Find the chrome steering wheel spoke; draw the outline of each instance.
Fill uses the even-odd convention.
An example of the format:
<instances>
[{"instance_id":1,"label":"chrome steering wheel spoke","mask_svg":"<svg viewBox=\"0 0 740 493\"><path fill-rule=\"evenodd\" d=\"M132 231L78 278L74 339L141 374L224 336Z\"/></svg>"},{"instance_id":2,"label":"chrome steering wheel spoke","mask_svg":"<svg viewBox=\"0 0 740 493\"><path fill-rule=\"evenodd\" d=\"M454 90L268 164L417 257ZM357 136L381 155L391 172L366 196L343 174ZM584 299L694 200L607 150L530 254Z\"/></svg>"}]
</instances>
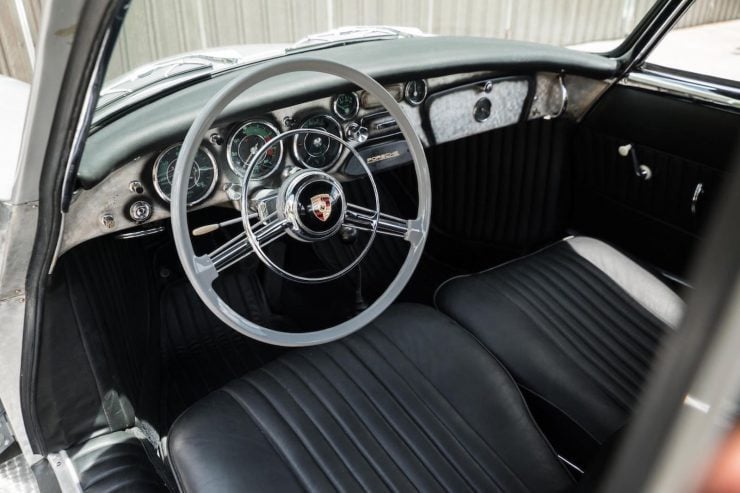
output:
<instances>
[{"instance_id":1,"label":"chrome steering wheel spoke","mask_svg":"<svg viewBox=\"0 0 740 493\"><path fill-rule=\"evenodd\" d=\"M216 271L220 272L230 267L249 256L254 252L254 248L248 239L246 233L242 232L205 256L210 259ZM260 247L264 247L285 235L288 221L275 218L276 214L272 214L268 220L262 222L260 226L254 228L254 235Z\"/></svg>"},{"instance_id":2,"label":"chrome steering wheel spoke","mask_svg":"<svg viewBox=\"0 0 740 493\"><path fill-rule=\"evenodd\" d=\"M405 219L381 212L376 216L374 210L348 202L345 217L344 225L350 227L365 231L374 231L378 234L401 238L413 243L418 236L412 234L415 227L415 219Z\"/></svg>"},{"instance_id":3,"label":"chrome steering wheel spoke","mask_svg":"<svg viewBox=\"0 0 740 493\"><path fill-rule=\"evenodd\" d=\"M247 242L252 252L271 270L285 279L295 282L307 284L329 282L347 274L359 264L371 248L379 223L380 205L377 187L371 170L361 155L347 141L325 130L300 128L286 131L267 142L259 149L255 151L249 160L242 181L242 211L249 210L258 201L250 191L250 180L257 164L270 148L287 140L294 140L303 134L317 135L346 149L356 158L368 178L374 201L375 209L364 209L349 213L344 188L339 179L323 170L312 168L300 168L291 173L284 174L280 186L263 197L272 199L274 213L288 223L287 234L295 240L310 243L327 239L337 233L346 222L347 213L357 217L357 222L371 235L364 247L348 265L330 274L318 276L310 276L293 273L278 265L263 252L261 241L257 241L257 230L243 214L243 224ZM400 220L389 216L387 231L403 235L403 225L394 227ZM257 190L254 195L260 194L263 190Z\"/></svg>"}]
</instances>

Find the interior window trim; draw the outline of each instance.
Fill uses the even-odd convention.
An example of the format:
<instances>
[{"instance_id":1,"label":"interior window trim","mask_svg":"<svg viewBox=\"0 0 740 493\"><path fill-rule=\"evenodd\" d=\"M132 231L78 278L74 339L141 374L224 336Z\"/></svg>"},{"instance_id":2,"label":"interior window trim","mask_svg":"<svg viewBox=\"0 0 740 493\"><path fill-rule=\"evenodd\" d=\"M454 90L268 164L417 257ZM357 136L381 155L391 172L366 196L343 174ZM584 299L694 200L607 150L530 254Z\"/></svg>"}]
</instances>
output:
<instances>
[{"instance_id":1,"label":"interior window trim","mask_svg":"<svg viewBox=\"0 0 740 493\"><path fill-rule=\"evenodd\" d=\"M713 78L705 77L700 74L677 72L667 68L651 64L646 64L639 69L632 71L618 82L622 85L660 92L693 100L729 108L740 112L740 87L722 83Z\"/></svg>"},{"instance_id":2,"label":"interior window trim","mask_svg":"<svg viewBox=\"0 0 740 493\"><path fill-rule=\"evenodd\" d=\"M623 72L627 72L644 60L662 38L675 24L696 0L657 0L632 30L619 45L610 51L598 54L610 58L619 60L624 68Z\"/></svg>"}]
</instances>

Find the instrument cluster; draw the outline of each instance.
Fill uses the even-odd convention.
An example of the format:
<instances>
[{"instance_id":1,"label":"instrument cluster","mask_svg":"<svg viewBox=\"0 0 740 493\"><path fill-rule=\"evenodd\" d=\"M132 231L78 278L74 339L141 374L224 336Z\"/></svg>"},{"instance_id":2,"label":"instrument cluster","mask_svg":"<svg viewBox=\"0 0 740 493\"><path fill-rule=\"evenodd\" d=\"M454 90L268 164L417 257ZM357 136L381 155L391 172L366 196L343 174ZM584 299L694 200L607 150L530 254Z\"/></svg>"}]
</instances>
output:
<instances>
[{"instance_id":1,"label":"instrument cluster","mask_svg":"<svg viewBox=\"0 0 740 493\"><path fill-rule=\"evenodd\" d=\"M361 109L365 109L363 118L384 113L380 107L375 113L363 90L338 94L319 107L315 104L310 109L285 116L279 124L277 111L268 116L250 119L216 130L217 138L203 144L197 152L189 178L187 199L189 207L200 204L212 195L220 180L226 184L240 184L243 180L247 167L257 152L283 132L292 129L317 129L345 140L354 140L356 144L362 144L367 136L359 137L357 132L362 122ZM267 182L288 165L324 170L331 170L337 166L345 151L340 143L324 134L306 132L297 134L288 140L283 140L270 147L260 156L251 173L250 180ZM167 147L158 154L152 166L152 181L157 195L165 202L169 203L175 166L182 143L178 142ZM386 87L398 101L403 101L412 106L420 105L428 93L426 81L420 80Z\"/></svg>"}]
</instances>

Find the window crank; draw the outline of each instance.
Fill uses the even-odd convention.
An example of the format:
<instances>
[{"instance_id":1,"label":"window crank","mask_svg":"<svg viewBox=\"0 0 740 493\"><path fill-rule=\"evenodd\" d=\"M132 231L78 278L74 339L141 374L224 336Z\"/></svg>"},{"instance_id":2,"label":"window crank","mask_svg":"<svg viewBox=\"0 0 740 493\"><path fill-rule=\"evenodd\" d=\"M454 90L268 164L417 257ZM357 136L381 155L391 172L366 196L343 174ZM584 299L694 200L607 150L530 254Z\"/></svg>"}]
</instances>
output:
<instances>
[{"instance_id":1,"label":"window crank","mask_svg":"<svg viewBox=\"0 0 740 493\"><path fill-rule=\"evenodd\" d=\"M639 163L636 152L632 144L627 144L618 147L618 152L621 157L630 157L632 161L634 172L637 177L646 181L650 180L652 176L652 169L646 165Z\"/></svg>"}]
</instances>

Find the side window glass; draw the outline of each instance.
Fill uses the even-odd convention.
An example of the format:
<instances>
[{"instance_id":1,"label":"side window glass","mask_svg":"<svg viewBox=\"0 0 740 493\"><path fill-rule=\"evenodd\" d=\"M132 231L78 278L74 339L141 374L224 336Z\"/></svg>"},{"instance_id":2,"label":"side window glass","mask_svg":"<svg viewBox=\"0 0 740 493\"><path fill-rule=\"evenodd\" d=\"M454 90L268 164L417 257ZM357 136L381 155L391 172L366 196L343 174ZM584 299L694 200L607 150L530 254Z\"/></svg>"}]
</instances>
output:
<instances>
[{"instance_id":1,"label":"side window glass","mask_svg":"<svg viewBox=\"0 0 740 493\"><path fill-rule=\"evenodd\" d=\"M647 62L651 64L683 71L740 82L740 0L697 0L689 9L678 23L664 38L648 57Z\"/></svg>"}]
</instances>

